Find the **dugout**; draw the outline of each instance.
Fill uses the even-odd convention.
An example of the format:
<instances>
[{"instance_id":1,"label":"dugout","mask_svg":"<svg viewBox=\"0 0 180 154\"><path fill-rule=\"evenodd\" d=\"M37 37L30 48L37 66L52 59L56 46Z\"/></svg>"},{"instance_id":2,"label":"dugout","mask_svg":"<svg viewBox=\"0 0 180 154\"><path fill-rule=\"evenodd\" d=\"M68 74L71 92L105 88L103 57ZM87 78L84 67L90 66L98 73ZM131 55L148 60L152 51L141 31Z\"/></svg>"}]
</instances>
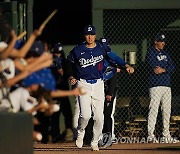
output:
<instances>
[{"instance_id":1,"label":"dugout","mask_svg":"<svg viewBox=\"0 0 180 154\"><path fill-rule=\"evenodd\" d=\"M129 55L124 56L124 53L135 52L136 58L135 69L135 73L130 76L124 72L119 74L118 79L117 100L123 99L128 97L132 98L128 105L126 105L126 111L128 117L122 117L122 108L117 107L122 105L117 105L115 116L116 125L115 129L117 136L121 136L128 135L124 132L121 132L122 128L122 121L128 119L133 121L137 115L143 116L147 116L148 111L148 107L144 108L141 104L139 100L142 97L148 97L147 77L146 74L148 73L145 62L144 62L147 50L152 44L154 36L159 32L164 33L167 39L165 49L170 53L171 57L175 62L176 70L172 75L172 115L180 114L178 110L180 102L180 84L180 75L179 68L180 48L179 44L180 38L180 4L178 0L161 0L157 1L153 0L100 0L92 0L92 24L96 27L97 31L97 38L104 36L110 39L109 43L113 51L126 60L130 59ZM135 123L132 125L127 124L129 128L138 127ZM146 136L145 131L141 131L141 136ZM161 130L157 130L157 135L161 135ZM144 130L148 130L145 127Z\"/></svg>"}]
</instances>

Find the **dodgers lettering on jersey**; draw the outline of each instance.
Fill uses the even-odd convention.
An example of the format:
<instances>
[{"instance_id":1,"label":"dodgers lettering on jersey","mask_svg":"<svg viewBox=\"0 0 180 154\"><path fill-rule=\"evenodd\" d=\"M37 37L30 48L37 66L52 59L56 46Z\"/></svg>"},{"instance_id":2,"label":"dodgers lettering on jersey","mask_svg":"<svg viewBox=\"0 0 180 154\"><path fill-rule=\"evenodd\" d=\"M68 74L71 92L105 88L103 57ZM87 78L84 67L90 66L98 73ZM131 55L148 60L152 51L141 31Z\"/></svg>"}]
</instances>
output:
<instances>
[{"instance_id":1,"label":"dodgers lettering on jersey","mask_svg":"<svg viewBox=\"0 0 180 154\"><path fill-rule=\"evenodd\" d=\"M158 61L164 61L162 60L167 61L167 56L165 55L158 55L157 57Z\"/></svg>"},{"instance_id":2,"label":"dodgers lettering on jersey","mask_svg":"<svg viewBox=\"0 0 180 154\"><path fill-rule=\"evenodd\" d=\"M102 47L101 47L97 42L96 47L92 48L87 48L85 45L85 43L82 43L82 44L75 47L71 50L69 55L67 57L68 61L69 60L76 65L77 71L77 79L87 79L89 80L94 79L98 79L103 78L103 61L106 54Z\"/></svg>"},{"instance_id":3,"label":"dodgers lettering on jersey","mask_svg":"<svg viewBox=\"0 0 180 154\"><path fill-rule=\"evenodd\" d=\"M94 57L91 55L91 58L89 59L82 58L79 60L80 64L83 68L87 67L91 65L95 66L95 65L103 60L103 55L98 56Z\"/></svg>"}]
</instances>

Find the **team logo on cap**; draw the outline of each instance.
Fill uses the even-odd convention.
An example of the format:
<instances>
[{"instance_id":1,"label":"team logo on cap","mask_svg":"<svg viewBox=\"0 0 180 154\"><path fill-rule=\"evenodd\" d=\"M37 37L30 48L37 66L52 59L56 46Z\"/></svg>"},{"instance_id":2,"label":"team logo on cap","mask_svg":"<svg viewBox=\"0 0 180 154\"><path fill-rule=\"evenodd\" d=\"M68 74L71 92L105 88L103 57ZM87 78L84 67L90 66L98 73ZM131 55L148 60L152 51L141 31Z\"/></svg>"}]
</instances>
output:
<instances>
[{"instance_id":1,"label":"team logo on cap","mask_svg":"<svg viewBox=\"0 0 180 154\"><path fill-rule=\"evenodd\" d=\"M88 27L88 31L92 31L94 29L92 27Z\"/></svg>"},{"instance_id":2,"label":"team logo on cap","mask_svg":"<svg viewBox=\"0 0 180 154\"><path fill-rule=\"evenodd\" d=\"M36 46L35 51L39 51L39 48L37 47Z\"/></svg>"},{"instance_id":3,"label":"team logo on cap","mask_svg":"<svg viewBox=\"0 0 180 154\"><path fill-rule=\"evenodd\" d=\"M62 50L62 46L61 45L58 49L60 52Z\"/></svg>"},{"instance_id":4,"label":"team logo on cap","mask_svg":"<svg viewBox=\"0 0 180 154\"><path fill-rule=\"evenodd\" d=\"M162 39L165 39L165 35L161 35Z\"/></svg>"},{"instance_id":5,"label":"team logo on cap","mask_svg":"<svg viewBox=\"0 0 180 154\"><path fill-rule=\"evenodd\" d=\"M103 43L107 42L107 41L104 37L102 40Z\"/></svg>"}]
</instances>

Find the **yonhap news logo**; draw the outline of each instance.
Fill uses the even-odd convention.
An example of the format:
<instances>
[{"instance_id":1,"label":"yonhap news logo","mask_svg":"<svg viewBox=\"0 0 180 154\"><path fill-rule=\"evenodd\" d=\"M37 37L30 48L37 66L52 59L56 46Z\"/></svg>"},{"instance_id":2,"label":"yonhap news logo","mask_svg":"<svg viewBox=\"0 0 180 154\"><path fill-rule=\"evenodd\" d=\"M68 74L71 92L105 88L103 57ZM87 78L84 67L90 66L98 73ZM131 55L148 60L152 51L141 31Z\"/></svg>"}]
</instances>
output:
<instances>
[{"instance_id":1,"label":"yonhap news logo","mask_svg":"<svg viewBox=\"0 0 180 154\"><path fill-rule=\"evenodd\" d=\"M133 144L140 143L144 144L151 143L157 143L161 144L166 143L178 143L180 142L176 137L172 138L174 137L169 138L163 137L159 137L154 140L151 139L153 138L143 137L122 137L116 138L116 140L112 142L112 138L111 133L104 133L101 137L100 142L99 140L99 145L101 148L105 148L111 146L113 144L118 144L116 143L125 144L129 144L129 143Z\"/></svg>"},{"instance_id":2,"label":"yonhap news logo","mask_svg":"<svg viewBox=\"0 0 180 154\"><path fill-rule=\"evenodd\" d=\"M98 145L99 143L99 147L104 148L108 147L112 145L112 137L110 132L108 133L103 133L102 136L101 135Z\"/></svg>"}]
</instances>

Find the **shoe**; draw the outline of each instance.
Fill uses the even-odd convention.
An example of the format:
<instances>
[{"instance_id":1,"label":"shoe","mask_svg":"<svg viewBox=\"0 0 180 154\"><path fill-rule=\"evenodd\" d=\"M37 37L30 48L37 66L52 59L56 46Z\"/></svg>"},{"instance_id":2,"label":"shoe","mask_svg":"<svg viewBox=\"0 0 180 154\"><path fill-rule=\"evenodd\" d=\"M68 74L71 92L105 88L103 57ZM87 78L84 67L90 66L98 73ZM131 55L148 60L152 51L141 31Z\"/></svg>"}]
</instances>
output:
<instances>
[{"instance_id":1,"label":"shoe","mask_svg":"<svg viewBox=\"0 0 180 154\"><path fill-rule=\"evenodd\" d=\"M82 148L83 144L83 139L79 138L78 138L75 143L78 148Z\"/></svg>"},{"instance_id":2,"label":"shoe","mask_svg":"<svg viewBox=\"0 0 180 154\"><path fill-rule=\"evenodd\" d=\"M63 141L63 139L61 135L57 135L56 137L52 137L52 143L57 143Z\"/></svg>"},{"instance_id":3,"label":"shoe","mask_svg":"<svg viewBox=\"0 0 180 154\"><path fill-rule=\"evenodd\" d=\"M78 130L78 135L76 136L78 136L75 143L78 148L82 148L83 144L83 140L85 132L85 130Z\"/></svg>"},{"instance_id":4,"label":"shoe","mask_svg":"<svg viewBox=\"0 0 180 154\"><path fill-rule=\"evenodd\" d=\"M95 145L91 146L92 150L93 151L99 151L98 145Z\"/></svg>"},{"instance_id":5,"label":"shoe","mask_svg":"<svg viewBox=\"0 0 180 154\"><path fill-rule=\"evenodd\" d=\"M48 137L47 136L43 136L41 142L43 144L47 144L48 142Z\"/></svg>"},{"instance_id":6,"label":"shoe","mask_svg":"<svg viewBox=\"0 0 180 154\"><path fill-rule=\"evenodd\" d=\"M73 135L74 137L73 131L69 128L66 130L65 141L73 141Z\"/></svg>"},{"instance_id":7,"label":"shoe","mask_svg":"<svg viewBox=\"0 0 180 154\"><path fill-rule=\"evenodd\" d=\"M159 142L156 138L155 136L148 136L147 141L149 143L159 143Z\"/></svg>"}]
</instances>

